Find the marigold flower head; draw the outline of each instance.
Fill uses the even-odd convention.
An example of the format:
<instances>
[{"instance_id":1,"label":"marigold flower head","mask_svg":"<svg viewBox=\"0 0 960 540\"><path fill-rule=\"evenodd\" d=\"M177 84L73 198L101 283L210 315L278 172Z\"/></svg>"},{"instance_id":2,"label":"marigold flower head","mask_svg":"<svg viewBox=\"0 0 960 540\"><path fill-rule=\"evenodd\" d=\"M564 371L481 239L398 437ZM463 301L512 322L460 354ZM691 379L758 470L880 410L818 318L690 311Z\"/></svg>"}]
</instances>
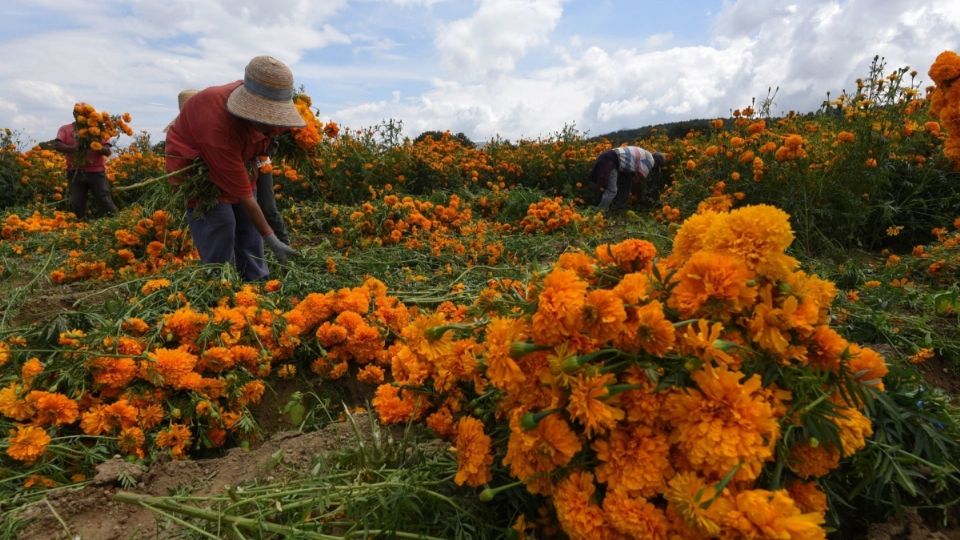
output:
<instances>
[{"instance_id":1,"label":"marigold flower head","mask_svg":"<svg viewBox=\"0 0 960 540\"><path fill-rule=\"evenodd\" d=\"M62 394L43 391L31 391L26 397L26 401L34 407L35 411L34 422L40 425L66 425L74 423L79 417L79 406L77 402Z\"/></svg>"},{"instance_id":2,"label":"marigold flower head","mask_svg":"<svg viewBox=\"0 0 960 540\"><path fill-rule=\"evenodd\" d=\"M573 471L557 485L553 495L553 500L559 522L563 530L573 540L588 540L604 538L610 538L612 531L602 508L592 500L595 490L593 475L588 472L580 471Z\"/></svg>"},{"instance_id":3,"label":"marigold flower head","mask_svg":"<svg viewBox=\"0 0 960 540\"><path fill-rule=\"evenodd\" d=\"M676 234L673 241L673 249L669 259L675 266L681 266L690 256L704 248L707 232L726 220L727 214L710 211L694 214L685 220Z\"/></svg>"},{"instance_id":4,"label":"marigold flower head","mask_svg":"<svg viewBox=\"0 0 960 540\"><path fill-rule=\"evenodd\" d=\"M775 279L781 279L790 273L797 265L796 260L783 253L795 238L789 222L789 217L784 211L769 205L753 205L739 208L732 211L712 227L706 231L703 244L705 249L731 253L737 256L752 270L763 276Z\"/></svg>"},{"instance_id":5,"label":"marigold flower head","mask_svg":"<svg viewBox=\"0 0 960 540\"><path fill-rule=\"evenodd\" d=\"M608 483L608 488L614 491L622 491L646 497L652 497L666 490L667 481L674 473L670 456L670 446L666 433L643 425L629 427L622 427L611 431L606 439L598 439L592 444L600 463L595 470L598 481Z\"/></svg>"},{"instance_id":6,"label":"marigold flower head","mask_svg":"<svg viewBox=\"0 0 960 540\"><path fill-rule=\"evenodd\" d=\"M474 417L466 416L461 418L457 426L457 434L453 444L458 463L458 469L454 480L457 485L479 486L490 481L492 477L490 467L494 461L491 452L491 438L484 433L482 422Z\"/></svg>"},{"instance_id":7,"label":"marigold flower head","mask_svg":"<svg viewBox=\"0 0 960 540\"><path fill-rule=\"evenodd\" d=\"M616 375L608 373L603 375L591 376L578 375L572 382L567 407L572 419L582 424L588 437L594 434L606 432L615 426L618 421L623 419L625 414L623 410L608 403L606 399L610 393L607 386L616 382Z\"/></svg>"},{"instance_id":8,"label":"marigold flower head","mask_svg":"<svg viewBox=\"0 0 960 540\"><path fill-rule=\"evenodd\" d=\"M631 496L625 491L608 491L603 501L602 507L608 521L615 530L629 538L657 540L666 540L669 528L669 524L663 512L644 498Z\"/></svg>"},{"instance_id":9,"label":"marigold flower head","mask_svg":"<svg viewBox=\"0 0 960 540\"><path fill-rule=\"evenodd\" d=\"M754 277L742 260L735 256L705 251L699 251L691 256L675 275L676 285L673 289L668 304L680 311L681 317L686 318L706 317L726 320L752 305L756 294L756 289L747 284Z\"/></svg>"},{"instance_id":10,"label":"marigold flower head","mask_svg":"<svg viewBox=\"0 0 960 540\"><path fill-rule=\"evenodd\" d=\"M794 480L787 485L787 491L798 507L804 513L817 513L823 515L828 508L827 495L821 491L815 482L805 482Z\"/></svg>"},{"instance_id":11,"label":"marigold flower head","mask_svg":"<svg viewBox=\"0 0 960 540\"><path fill-rule=\"evenodd\" d=\"M582 447L580 440L564 419L557 414L551 414L542 419L534 429L528 431L521 426L520 420L523 415L523 410L516 410L511 413L510 425L511 431L503 463L508 466L512 475L525 482L530 493L548 494L552 486L544 476L536 473L546 473L567 464Z\"/></svg>"},{"instance_id":12,"label":"marigold flower head","mask_svg":"<svg viewBox=\"0 0 960 540\"><path fill-rule=\"evenodd\" d=\"M26 361L21 368L21 379L25 387L31 386L33 382L44 370L44 366L37 357L32 357Z\"/></svg>"},{"instance_id":13,"label":"marigold flower head","mask_svg":"<svg viewBox=\"0 0 960 540\"><path fill-rule=\"evenodd\" d=\"M16 432L8 438L8 446L5 452L13 459L27 463L33 463L44 454L47 446L52 439L43 428L36 426L28 426L18 425Z\"/></svg>"},{"instance_id":14,"label":"marigold flower head","mask_svg":"<svg viewBox=\"0 0 960 540\"><path fill-rule=\"evenodd\" d=\"M25 399L21 398L20 394L22 387L12 382L9 386L0 389L0 414L16 421L24 421L31 418L35 412L34 406Z\"/></svg>"},{"instance_id":15,"label":"marigold flower head","mask_svg":"<svg viewBox=\"0 0 960 540\"><path fill-rule=\"evenodd\" d=\"M661 357L673 349L676 342L676 330L672 323L667 319L661 302L654 300L640 307L631 308L630 316L625 325L626 329L615 341L616 346L631 352L642 350L653 356Z\"/></svg>"},{"instance_id":16,"label":"marigold flower head","mask_svg":"<svg viewBox=\"0 0 960 540\"><path fill-rule=\"evenodd\" d=\"M780 433L778 419L762 390L760 375L754 375L745 380L741 372L728 370L725 366L714 368L708 365L691 375L700 390L676 391L668 396L663 409L673 428L670 439L690 463L709 478L718 480L736 467L740 467L734 478L743 481L756 480L764 463L773 458L773 450Z\"/></svg>"},{"instance_id":17,"label":"marigold flower head","mask_svg":"<svg viewBox=\"0 0 960 540\"><path fill-rule=\"evenodd\" d=\"M532 319L532 333L539 343L547 345L558 345L580 332L583 320L581 315L586 299L587 283L579 278L574 271L556 268L544 279L544 288L538 298L538 308Z\"/></svg>"},{"instance_id":18,"label":"marigold flower head","mask_svg":"<svg viewBox=\"0 0 960 540\"><path fill-rule=\"evenodd\" d=\"M423 411L421 400L414 392L406 389L401 389L391 384L382 384L377 389L372 402L382 422L386 424L401 423L417 418Z\"/></svg>"},{"instance_id":19,"label":"marigold flower head","mask_svg":"<svg viewBox=\"0 0 960 540\"><path fill-rule=\"evenodd\" d=\"M887 374L889 370L883 357L878 353L872 349L854 344L850 344L848 351L848 368L853 376L859 380L864 384L880 391L884 391L883 377Z\"/></svg>"},{"instance_id":20,"label":"marigold flower head","mask_svg":"<svg viewBox=\"0 0 960 540\"><path fill-rule=\"evenodd\" d=\"M649 270L653 260L657 253L654 245L648 241L639 239L628 239L615 244L602 244L596 247L595 253L598 261L604 264L614 264L620 267L624 272L634 272L644 270Z\"/></svg>"},{"instance_id":21,"label":"marigold flower head","mask_svg":"<svg viewBox=\"0 0 960 540\"><path fill-rule=\"evenodd\" d=\"M158 448L169 448L173 457L178 459L186 457L187 450L192 441L192 433L187 425L176 423L172 423L167 430L160 431L156 436L155 443Z\"/></svg>"}]
</instances>

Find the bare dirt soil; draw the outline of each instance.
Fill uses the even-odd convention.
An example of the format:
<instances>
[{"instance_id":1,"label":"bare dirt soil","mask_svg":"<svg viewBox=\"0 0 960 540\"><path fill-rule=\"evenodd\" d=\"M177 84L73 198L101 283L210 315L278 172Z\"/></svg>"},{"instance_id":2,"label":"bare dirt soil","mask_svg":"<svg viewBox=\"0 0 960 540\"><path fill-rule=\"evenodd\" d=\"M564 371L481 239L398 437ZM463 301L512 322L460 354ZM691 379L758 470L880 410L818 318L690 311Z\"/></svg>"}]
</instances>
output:
<instances>
[{"instance_id":1,"label":"bare dirt soil","mask_svg":"<svg viewBox=\"0 0 960 540\"><path fill-rule=\"evenodd\" d=\"M168 495L179 489L188 489L193 495L211 495L245 482L256 480L268 481L307 474L319 455L357 446L359 435L370 434L369 415L356 415L356 428L349 422L337 422L311 433L287 432L276 433L254 450L234 448L221 458L159 462L147 468L116 458L97 466L97 474L91 484L78 489L65 489L53 492L46 498L49 504L39 503L26 510L21 518L32 521L20 536L25 540L73 539L90 540L120 540L142 538L163 538L172 532L168 529L164 531L152 512L145 508L112 500L112 496L119 491L158 496ZM123 488L122 482L137 482L133 487Z\"/></svg>"}]
</instances>

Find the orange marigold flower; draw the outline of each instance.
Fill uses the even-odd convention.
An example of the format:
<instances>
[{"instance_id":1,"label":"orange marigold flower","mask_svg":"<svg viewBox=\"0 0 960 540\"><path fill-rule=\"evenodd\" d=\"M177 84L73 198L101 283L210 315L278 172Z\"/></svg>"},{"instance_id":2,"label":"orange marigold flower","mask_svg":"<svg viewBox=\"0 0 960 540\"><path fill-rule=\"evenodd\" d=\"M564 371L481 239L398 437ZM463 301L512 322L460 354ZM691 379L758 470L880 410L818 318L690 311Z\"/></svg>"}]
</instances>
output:
<instances>
[{"instance_id":1,"label":"orange marigold flower","mask_svg":"<svg viewBox=\"0 0 960 540\"><path fill-rule=\"evenodd\" d=\"M167 430L162 431L157 434L155 439L155 443L158 448L170 448L172 456L177 459L186 457L187 448L192 441L192 433L187 425L175 423L169 426Z\"/></svg>"},{"instance_id":2,"label":"orange marigold flower","mask_svg":"<svg viewBox=\"0 0 960 540\"><path fill-rule=\"evenodd\" d=\"M507 452L502 462L508 466L512 475L525 482L530 493L548 494L552 486L544 476L536 473L546 473L567 464L582 446L576 434L565 420L556 414L549 415L542 419L534 429L528 431L519 424L524 412L518 409L512 412L510 421L511 433L508 441Z\"/></svg>"},{"instance_id":3,"label":"orange marigold flower","mask_svg":"<svg viewBox=\"0 0 960 540\"><path fill-rule=\"evenodd\" d=\"M629 538L656 540L666 540L669 528L669 524L663 511L652 504L642 497L634 497L625 492L613 490L607 492L602 506L607 519L614 529Z\"/></svg>"},{"instance_id":4,"label":"orange marigold flower","mask_svg":"<svg viewBox=\"0 0 960 540\"><path fill-rule=\"evenodd\" d=\"M780 433L778 421L773 408L762 391L761 377L756 374L745 380L742 372L729 370L724 366L714 368L708 365L690 376L700 389L677 390L667 396L663 411L673 427L670 438L689 463L709 478L718 480L740 464L735 480L748 481L756 479L765 462L773 458L773 450Z\"/></svg>"},{"instance_id":5,"label":"orange marigold flower","mask_svg":"<svg viewBox=\"0 0 960 540\"><path fill-rule=\"evenodd\" d=\"M670 456L670 446L666 433L643 425L637 425L612 430L607 438L597 440L592 444L600 463L595 470L598 481L607 483L609 489L615 491L623 491L646 497L652 497L666 490L668 480L674 473Z\"/></svg>"},{"instance_id":6,"label":"orange marigold flower","mask_svg":"<svg viewBox=\"0 0 960 540\"><path fill-rule=\"evenodd\" d=\"M604 264L616 264L626 272L634 272L649 269L657 253L654 245L648 241L639 239L628 239L615 244L600 244L595 251L597 260Z\"/></svg>"},{"instance_id":7,"label":"orange marigold flower","mask_svg":"<svg viewBox=\"0 0 960 540\"><path fill-rule=\"evenodd\" d=\"M802 513L785 490L772 491L755 489L737 493L733 498L729 509L722 503L713 511L718 514L723 513L728 515L736 513L740 519L727 520L733 530L725 531L725 535L747 538L785 538L801 540L821 540L826 538L826 533L821 526L825 517L819 513Z\"/></svg>"},{"instance_id":8,"label":"orange marigold flower","mask_svg":"<svg viewBox=\"0 0 960 540\"><path fill-rule=\"evenodd\" d=\"M788 493L802 512L807 513L817 513L823 515L828 508L827 495L821 491L815 482L803 482L795 480L788 484L787 489Z\"/></svg>"},{"instance_id":9,"label":"orange marigold flower","mask_svg":"<svg viewBox=\"0 0 960 540\"><path fill-rule=\"evenodd\" d=\"M627 319L627 313L622 299L614 291L605 289L596 289L588 292L583 308L583 332L588 334L600 343L605 343L625 330L624 324Z\"/></svg>"},{"instance_id":10,"label":"orange marigold flower","mask_svg":"<svg viewBox=\"0 0 960 540\"><path fill-rule=\"evenodd\" d=\"M21 368L21 379L25 387L31 386L33 382L44 370L44 366L37 357L32 357L25 362Z\"/></svg>"},{"instance_id":11,"label":"orange marigold flower","mask_svg":"<svg viewBox=\"0 0 960 540\"><path fill-rule=\"evenodd\" d=\"M198 361L196 356L182 349L175 349L159 348L147 354L152 361L145 362L140 376L159 385L166 385L179 389L194 389L199 382L200 375L193 371Z\"/></svg>"},{"instance_id":12,"label":"orange marigold flower","mask_svg":"<svg viewBox=\"0 0 960 540\"><path fill-rule=\"evenodd\" d=\"M571 540L591 540L611 537L613 532L604 512L593 500L595 489L593 475L583 471L573 471L568 476L558 483L554 491L553 500L559 523Z\"/></svg>"},{"instance_id":13,"label":"orange marigold flower","mask_svg":"<svg viewBox=\"0 0 960 540\"><path fill-rule=\"evenodd\" d=\"M248 382L241 387L241 395L238 401L239 405L244 406L251 404L258 404L265 390L265 386L263 382L259 380L254 380Z\"/></svg>"},{"instance_id":14,"label":"orange marigold flower","mask_svg":"<svg viewBox=\"0 0 960 540\"><path fill-rule=\"evenodd\" d=\"M141 288L141 294L148 295L160 290L168 288L171 284L170 280L163 278L153 279L147 281Z\"/></svg>"},{"instance_id":15,"label":"orange marigold flower","mask_svg":"<svg viewBox=\"0 0 960 540\"><path fill-rule=\"evenodd\" d=\"M914 354L909 357L908 361L913 364L921 364L934 357L934 352L932 348L921 348Z\"/></svg>"},{"instance_id":16,"label":"orange marigold flower","mask_svg":"<svg viewBox=\"0 0 960 540\"><path fill-rule=\"evenodd\" d=\"M93 381L95 385L102 386L114 389L121 389L131 382L137 375L138 371L135 361L131 358L98 357L89 362L88 367L93 374Z\"/></svg>"},{"instance_id":17,"label":"orange marigold flower","mask_svg":"<svg viewBox=\"0 0 960 540\"><path fill-rule=\"evenodd\" d=\"M708 210L702 213L694 214L685 220L676 234L673 241L673 250L668 260L676 266L680 266L695 253L703 249L708 231L717 226L727 218L727 214Z\"/></svg>"},{"instance_id":18,"label":"orange marigold flower","mask_svg":"<svg viewBox=\"0 0 960 540\"><path fill-rule=\"evenodd\" d=\"M24 421L32 417L35 412L33 405L26 400L20 397L21 388L16 383L12 383L8 386L0 389L0 413L8 418L18 421Z\"/></svg>"},{"instance_id":19,"label":"orange marigold flower","mask_svg":"<svg viewBox=\"0 0 960 540\"><path fill-rule=\"evenodd\" d=\"M34 407L35 411L34 422L40 425L66 425L74 423L79 417L79 407L77 402L62 394L43 391L31 391L26 397L26 401Z\"/></svg>"},{"instance_id":20,"label":"orange marigold flower","mask_svg":"<svg viewBox=\"0 0 960 540\"><path fill-rule=\"evenodd\" d=\"M485 347L486 375L492 385L502 390L516 391L525 380L526 376L510 353L511 344L523 341L528 337L528 328L525 320L500 317L493 317L486 327Z\"/></svg>"},{"instance_id":21,"label":"orange marigold flower","mask_svg":"<svg viewBox=\"0 0 960 540\"><path fill-rule=\"evenodd\" d=\"M143 453L142 446L146 440L143 431L137 427L130 427L122 429L117 439L118 446L122 452L128 455L134 455L139 457L143 457Z\"/></svg>"},{"instance_id":22,"label":"orange marigold flower","mask_svg":"<svg viewBox=\"0 0 960 540\"><path fill-rule=\"evenodd\" d=\"M453 447L458 463L458 469L454 480L457 485L479 486L490 481L492 477L490 467L494 461L491 452L491 438L483 432L483 422L471 416L462 417L457 426L457 432Z\"/></svg>"},{"instance_id":23,"label":"orange marigold flower","mask_svg":"<svg viewBox=\"0 0 960 540\"><path fill-rule=\"evenodd\" d=\"M666 317L663 311L663 305L658 301L654 300L638 308L631 308L631 314L626 324L626 331L615 339L616 346L630 352L642 350L654 356L661 357L673 349L676 341L676 331L674 326Z\"/></svg>"},{"instance_id":24,"label":"orange marigold flower","mask_svg":"<svg viewBox=\"0 0 960 540\"><path fill-rule=\"evenodd\" d=\"M540 344L556 346L580 332L582 321L581 313L586 300L587 283L579 278L574 271L554 268L544 281L544 289L539 295L538 308L532 319L532 333Z\"/></svg>"},{"instance_id":25,"label":"orange marigold flower","mask_svg":"<svg viewBox=\"0 0 960 540\"><path fill-rule=\"evenodd\" d=\"M373 385L378 385L383 383L385 379L385 372L381 367L375 364L368 364L357 372L357 380L363 383Z\"/></svg>"},{"instance_id":26,"label":"orange marigold flower","mask_svg":"<svg viewBox=\"0 0 960 540\"><path fill-rule=\"evenodd\" d=\"M616 382L615 374L608 374L589 376L579 375L572 381L567 409L573 419L584 425L587 436L599 433L604 433L615 426L618 421L624 418L624 411L609 404L606 400L609 394L607 386Z\"/></svg>"},{"instance_id":27,"label":"orange marigold flower","mask_svg":"<svg viewBox=\"0 0 960 540\"><path fill-rule=\"evenodd\" d=\"M151 326L142 319L134 317L126 319L121 325L123 330L132 334L141 335L147 332Z\"/></svg>"},{"instance_id":28,"label":"orange marigold flower","mask_svg":"<svg viewBox=\"0 0 960 540\"><path fill-rule=\"evenodd\" d=\"M720 533L720 526L710 512L712 506L707 506L706 502L715 501L717 495L715 487L707 483L694 472L687 472L679 473L669 481L669 488L664 494L668 504L668 510L674 512L682 518L682 522L701 535L709 537L717 537Z\"/></svg>"},{"instance_id":29,"label":"orange marigold flower","mask_svg":"<svg viewBox=\"0 0 960 540\"><path fill-rule=\"evenodd\" d=\"M12 434L8 439L8 446L5 452L13 459L27 463L33 463L44 454L45 450L51 439L47 433L43 428L35 426L28 426L18 425L16 433Z\"/></svg>"},{"instance_id":30,"label":"orange marigold flower","mask_svg":"<svg viewBox=\"0 0 960 540\"><path fill-rule=\"evenodd\" d=\"M685 319L703 317L727 320L752 305L756 295L756 289L747 284L754 277L740 258L730 255L705 251L699 251L690 257L675 275L676 284L667 303L680 311L681 316Z\"/></svg>"},{"instance_id":31,"label":"orange marigold flower","mask_svg":"<svg viewBox=\"0 0 960 540\"><path fill-rule=\"evenodd\" d=\"M6 342L0 341L0 366L2 366L10 360L11 356L11 348Z\"/></svg>"},{"instance_id":32,"label":"orange marigold flower","mask_svg":"<svg viewBox=\"0 0 960 540\"><path fill-rule=\"evenodd\" d=\"M790 449L790 455L787 463L789 468L796 474L802 478L821 477L838 467L841 456L840 450L834 447L826 445L818 441L811 440L807 442L796 444Z\"/></svg>"},{"instance_id":33,"label":"orange marigold flower","mask_svg":"<svg viewBox=\"0 0 960 540\"><path fill-rule=\"evenodd\" d=\"M377 389L372 402L382 422L386 424L401 423L414 419L422 413L422 408L419 396L407 389L401 389L391 384L382 384Z\"/></svg>"},{"instance_id":34,"label":"orange marigold flower","mask_svg":"<svg viewBox=\"0 0 960 540\"><path fill-rule=\"evenodd\" d=\"M852 375L865 385L872 387L880 391L884 391L883 377L887 374L889 370L883 357L878 353L872 349L860 346L856 344L850 344L846 358L848 359L847 366Z\"/></svg>"}]
</instances>

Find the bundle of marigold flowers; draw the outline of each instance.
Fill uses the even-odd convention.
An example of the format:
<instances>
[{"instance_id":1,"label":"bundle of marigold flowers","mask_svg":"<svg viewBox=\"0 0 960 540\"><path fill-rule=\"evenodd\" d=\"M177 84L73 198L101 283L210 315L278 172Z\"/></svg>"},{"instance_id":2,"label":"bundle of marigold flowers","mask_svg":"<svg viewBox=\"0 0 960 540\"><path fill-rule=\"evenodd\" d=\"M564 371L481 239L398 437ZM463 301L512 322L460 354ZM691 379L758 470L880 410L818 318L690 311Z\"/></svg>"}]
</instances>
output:
<instances>
[{"instance_id":1,"label":"bundle of marigold flowers","mask_svg":"<svg viewBox=\"0 0 960 540\"><path fill-rule=\"evenodd\" d=\"M943 51L936 59L928 72L936 85L930 100L930 109L933 114L938 116L943 126L947 131L949 135L944 145L944 154L953 162L955 167L960 168L960 55L952 51Z\"/></svg>"},{"instance_id":2,"label":"bundle of marigold flowers","mask_svg":"<svg viewBox=\"0 0 960 540\"><path fill-rule=\"evenodd\" d=\"M112 115L105 111L97 111L92 105L85 103L76 103L73 111L74 125L79 155L85 155L87 151L100 151L105 143L122 133L132 137L132 130L128 124L132 118L128 112L121 115Z\"/></svg>"},{"instance_id":3,"label":"bundle of marigold flowers","mask_svg":"<svg viewBox=\"0 0 960 540\"><path fill-rule=\"evenodd\" d=\"M525 289L529 309L467 317L465 309L449 307L413 318L390 351L393 382L381 385L373 402L384 423L420 420L451 441L460 465L455 482L475 487L490 484L495 476L521 482L530 493L545 497L570 538L761 538L822 538L826 499L816 482L865 445L873 426L862 410L873 392L883 391L884 360L876 351L847 342L828 325L828 310L836 292L832 284L799 270L797 261L784 252L794 239L786 213L764 204L725 212L705 211L686 220L677 233L670 257L660 257L652 244L639 238L597 247L595 253L565 252L547 274L533 279ZM512 486L486 489L485 498Z\"/></svg>"}]
</instances>

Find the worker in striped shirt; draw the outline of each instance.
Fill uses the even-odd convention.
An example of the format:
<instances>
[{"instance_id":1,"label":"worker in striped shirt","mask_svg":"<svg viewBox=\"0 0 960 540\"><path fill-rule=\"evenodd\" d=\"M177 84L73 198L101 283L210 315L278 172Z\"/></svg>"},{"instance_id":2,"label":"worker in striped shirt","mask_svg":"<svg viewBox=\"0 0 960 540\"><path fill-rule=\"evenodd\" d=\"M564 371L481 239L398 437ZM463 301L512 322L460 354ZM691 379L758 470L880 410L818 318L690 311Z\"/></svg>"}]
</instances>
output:
<instances>
[{"instance_id":1,"label":"worker in striped shirt","mask_svg":"<svg viewBox=\"0 0 960 540\"><path fill-rule=\"evenodd\" d=\"M625 208L635 182L644 182L655 171L662 167L666 160L664 155L659 152L651 152L643 148L635 146L623 146L600 153L590 173L590 180L598 189L602 191L598 208L606 213L611 209L616 210Z\"/></svg>"}]
</instances>

